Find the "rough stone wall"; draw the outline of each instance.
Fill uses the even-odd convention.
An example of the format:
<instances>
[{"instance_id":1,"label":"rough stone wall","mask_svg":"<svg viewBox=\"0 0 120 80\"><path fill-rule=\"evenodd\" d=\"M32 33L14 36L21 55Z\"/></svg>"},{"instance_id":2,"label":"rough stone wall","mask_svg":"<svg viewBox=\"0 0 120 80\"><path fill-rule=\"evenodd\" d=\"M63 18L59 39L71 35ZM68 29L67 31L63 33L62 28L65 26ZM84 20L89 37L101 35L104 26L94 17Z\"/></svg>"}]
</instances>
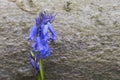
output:
<instances>
[{"instance_id":1,"label":"rough stone wall","mask_svg":"<svg viewBox=\"0 0 120 80\"><path fill-rule=\"evenodd\" d=\"M35 80L35 75L33 70L30 64L29 63L29 54L30 46L26 39L27 35L28 37L30 27L35 23L35 19L40 11L45 10L52 12L51 11L55 12L57 14L56 19L53 24L57 32L58 38L57 42L51 45L53 49L53 52L50 58L44 60L45 76L46 80L120 80L120 0L0 0L0 80Z\"/></svg>"}]
</instances>

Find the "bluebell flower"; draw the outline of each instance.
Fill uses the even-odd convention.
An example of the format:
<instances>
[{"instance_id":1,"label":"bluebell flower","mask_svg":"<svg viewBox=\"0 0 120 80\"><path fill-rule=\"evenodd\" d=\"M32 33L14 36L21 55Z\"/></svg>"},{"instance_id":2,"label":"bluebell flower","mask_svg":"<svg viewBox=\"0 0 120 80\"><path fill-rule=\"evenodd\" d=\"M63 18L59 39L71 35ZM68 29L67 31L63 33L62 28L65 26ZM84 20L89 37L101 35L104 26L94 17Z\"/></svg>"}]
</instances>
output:
<instances>
[{"instance_id":1,"label":"bluebell flower","mask_svg":"<svg viewBox=\"0 0 120 80\"><path fill-rule=\"evenodd\" d=\"M56 39L56 33L52 25L51 24L54 20L55 19L55 15L52 13L41 12L39 15L40 16L36 18L36 22L34 26L30 29L30 34L28 40L33 43L32 46L34 54L33 52L30 57L30 62L33 67L34 68L38 71L40 70L39 61L41 58L45 58L50 56L51 49L50 48L48 42L52 40L53 41L57 40Z\"/></svg>"},{"instance_id":2,"label":"bluebell flower","mask_svg":"<svg viewBox=\"0 0 120 80\"><path fill-rule=\"evenodd\" d=\"M52 35L51 39L54 41L56 40L56 34L54 29L50 23L48 22L47 26L48 24L48 28Z\"/></svg>"},{"instance_id":3,"label":"bluebell flower","mask_svg":"<svg viewBox=\"0 0 120 80\"><path fill-rule=\"evenodd\" d=\"M43 40L51 40L55 41L56 39L56 35L55 31L49 21L47 24L41 26L41 31L42 29L41 36L43 38L45 39ZM48 32L48 31L51 33L50 35Z\"/></svg>"},{"instance_id":4,"label":"bluebell flower","mask_svg":"<svg viewBox=\"0 0 120 80\"><path fill-rule=\"evenodd\" d=\"M37 25L34 25L30 30L30 34L28 40L33 41L37 35Z\"/></svg>"},{"instance_id":5,"label":"bluebell flower","mask_svg":"<svg viewBox=\"0 0 120 80\"><path fill-rule=\"evenodd\" d=\"M33 57L34 56L30 56L30 62L34 69L35 68L38 72L40 70L39 63L40 62L36 60L35 56Z\"/></svg>"}]
</instances>

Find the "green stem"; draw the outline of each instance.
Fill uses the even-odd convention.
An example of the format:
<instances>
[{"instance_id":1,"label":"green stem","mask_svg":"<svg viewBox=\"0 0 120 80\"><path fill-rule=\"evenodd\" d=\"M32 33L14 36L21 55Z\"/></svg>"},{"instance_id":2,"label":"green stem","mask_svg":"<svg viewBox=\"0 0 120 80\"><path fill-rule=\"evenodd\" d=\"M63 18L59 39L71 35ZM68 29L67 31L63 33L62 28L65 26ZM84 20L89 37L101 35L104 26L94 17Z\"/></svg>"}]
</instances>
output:
<instances>
[{"instance_id":1,"label":"green stem","mask_svg":"<svg viewBox=\"0 0 120 80\"><path fill-rule=\"evenodd\" d=\"M38 80L41 80L41 76L39 72L38 76Z\"/></svg>"},{"instance_id":2,"label":"green stem","mask_svg":"<svg viewBox=\"0 0 120 80\"><path fill-rule=\"evenodd\" d=\"M40 60L40 70L41 80L44 80L44 73L43 66L43 62L41 58Z\"/></svg>"}]
</instances>

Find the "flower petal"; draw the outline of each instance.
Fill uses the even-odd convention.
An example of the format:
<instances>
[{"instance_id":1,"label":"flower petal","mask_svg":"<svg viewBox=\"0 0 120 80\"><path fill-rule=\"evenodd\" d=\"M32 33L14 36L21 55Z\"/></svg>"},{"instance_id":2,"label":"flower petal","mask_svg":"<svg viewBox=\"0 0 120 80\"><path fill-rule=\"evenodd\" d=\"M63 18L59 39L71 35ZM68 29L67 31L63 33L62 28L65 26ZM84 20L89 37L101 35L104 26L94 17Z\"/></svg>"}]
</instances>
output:
<instances>
[{"instance_id":1,"label":"flower petal","mask_svg":"<svg viewBox=\"0 0 120 80\"><path fill-rule=\"evenodd\" d=\"M51 51L48 44L47 43L44 45L44 49L40 52L40 58L45 58L50 56L50 53Z\"/></svg>"},{"instance_id":2,"label":"flower petal","mask_svg":"<svg viewBox=\"0 0 120 80\"><path fill-rule=\"evenodd\" d=\"M30 30L30 34L28 38L28 40L33 41L35 38L37 34L37 26L35 24Z\"/></svg>"},{"instance_id":3,"label":"flower petal","mask_svg":"<svg viewBox=\"0 0 120 80\"><path fill-rule=\"evenodd\" d=\"M35 59L32 58L34 57L30 56L30 64L34 67L32 68L36 69L38 72L40 69L39 65L40 67L39 62L39 61ZM37 57L35 54L35 58Z\"/></svg>"},{"instance_id":4,"label":"flower petal","mask_svg":"<svg viewBox=\"0 0 120 80\"><path fill-rule=\"evenodd\" d=\"M39 51L43 50L44 47L43 44L41 37L37 37L37 41L36 39L37 43L37 50Z\"/></svg>"},{"instance_id":5,"label":"flower petal","mask_svg":"<svg viewBox=\"0 0 120 80\"><path fill-rule=\"evenodd\" d=\"M41 36L42 40L43 40L47 41L48 39L48 25L43 25L45 24L41 25Z\"/></svg>"},{"instance_id":6,"label":"flower petal","mask_svg":"<svg viewBox=\"0 0 120 80\"><path fill-rule=\"evenodd\" d=\"M36 64L33 58L31 56L30 58L30 64L34 67L32 68L36 68Z\"/></svg>"},{"instance_id":7,"label":"flower petal","mask_svg":"<svg viewBox=\"0 0 120 80\"><path fill-rule=\"evenodd\" d=\"M37 42L36 42L34 43L33 43L32 47L35 52L39 51L37 49Z\"/></svg>"},{"instance_id":8,"label":"flower petal","mask_svg":"<svg viewBox=\"0 0 120 80\"><path fill-rule=\"evenodd\" d=\"M41 24L41 21L39 17L37 18L36 19L36 24L37 26Z\"/></svg>"},{"instance_id":9,"label":"flower petal","mask_svg":"<svg viewBox=\"0 0 120 80\"><path fill-rule=\"evenodd\" d=\"M56 39L56 33L54 29L50 23L48 21L48 28L52 35L52 40L55 41Z\"/></svg>"}]
</instances>

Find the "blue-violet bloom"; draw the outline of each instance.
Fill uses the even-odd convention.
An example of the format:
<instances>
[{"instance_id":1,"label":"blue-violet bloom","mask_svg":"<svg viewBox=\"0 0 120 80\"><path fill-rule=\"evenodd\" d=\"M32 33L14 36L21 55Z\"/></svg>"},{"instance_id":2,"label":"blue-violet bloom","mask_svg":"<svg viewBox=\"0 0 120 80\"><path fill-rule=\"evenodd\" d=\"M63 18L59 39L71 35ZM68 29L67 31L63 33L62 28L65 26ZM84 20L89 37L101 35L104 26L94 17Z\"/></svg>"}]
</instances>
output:
<instances>
[{"instance_id":1,"label":"blue-violet bloom","mask_svg":"<svg viewBox=\"0 0 120 80\"><path fill-rule=\"evenodd\" d=\"M31 53L30 60L31 65L35 68L36 71L39 71L40 70L39 61L41 58L45 58L50 56L51 49L50 48L48 42L51 41L55 41L56 39L56 33L54 29L51 24L54 20L55 19L55 15L52 13L41 12L39 15L40 16L36 18L36 23L30 30L30 34L28 38L28 39L32 44L32 46L33 52Z\"/></svg>"}]
</instances>

